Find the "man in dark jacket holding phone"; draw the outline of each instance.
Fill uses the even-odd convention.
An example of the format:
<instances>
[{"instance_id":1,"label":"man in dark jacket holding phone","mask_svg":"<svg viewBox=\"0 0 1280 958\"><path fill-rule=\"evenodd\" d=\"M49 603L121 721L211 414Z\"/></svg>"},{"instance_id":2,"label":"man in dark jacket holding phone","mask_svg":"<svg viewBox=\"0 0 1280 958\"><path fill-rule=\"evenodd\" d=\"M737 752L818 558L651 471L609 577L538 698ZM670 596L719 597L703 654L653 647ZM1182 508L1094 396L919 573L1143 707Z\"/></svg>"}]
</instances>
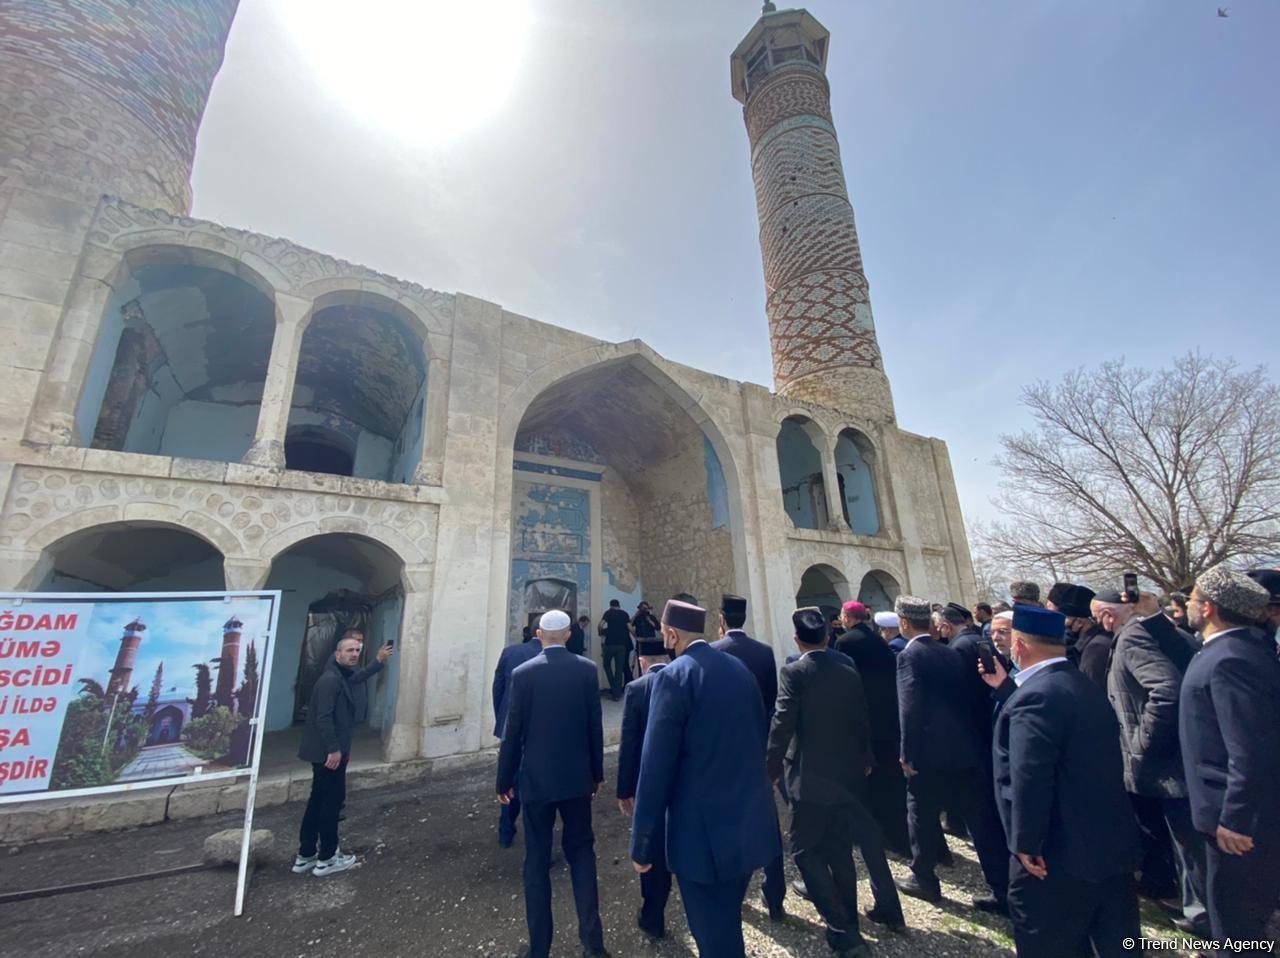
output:
<instances>
[{"instance_id":1,"label":"man in dark jacket holding phone","mask_svg":"<svg viewBox=\"0 0 1280 958\"><path fill-rule=\"evenodd\" d=\"M313 688L298 753L301 760L311 763L313 771L312 787L300 829L299 848L293 867L294 874L309 872L318 877L349 869L356 864L356 856L341 852L338 840L338 822L346 791L345 778L350 752L353 726L363 715L367 693L363 683L381 669L394 650L389 644L380 649L374 663L362 670L356 669L363 646L363 635L350 629L339 641L333 656Z\"/></svg>"}]
</instances>

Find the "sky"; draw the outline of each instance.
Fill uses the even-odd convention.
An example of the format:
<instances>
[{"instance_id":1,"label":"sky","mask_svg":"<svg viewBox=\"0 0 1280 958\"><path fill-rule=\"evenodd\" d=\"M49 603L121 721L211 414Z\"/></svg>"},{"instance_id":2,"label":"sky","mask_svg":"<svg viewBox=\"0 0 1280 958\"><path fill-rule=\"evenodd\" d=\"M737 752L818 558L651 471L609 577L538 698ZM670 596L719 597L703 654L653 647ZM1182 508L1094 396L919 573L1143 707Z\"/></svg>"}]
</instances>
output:
<instances>
[{"instance_id":1,"label":"sky","mask_svg":"<svg viewBox=\"0 0 1280 958\"><path fill-rule=\"evenodd\" d=\"M1194 0L1003 0L813 0L810 10L829 30L832 103L880 341L901 427L948 442L966 519L991 519L999 436L1030 424L1017 401L1021 385L1122 356L1137 366L1159 367L1195 348L1279 369L1280 91L1280 2L1217 2ZM739 0L242 0L200 134L193 183L195 216L281 237L445 292L467 292L519 313L612 341L640 338L668 358L722 375L772 386L755 202L741 107L730 95L728 57L759 15L759 3Z\"/></svg>"},{"instance_id":2,"label":"sky","mask_svg":"<svg viewBox=\"0 0 1280 958\"><path fill-rule=\"evenodd\" d=\"M140 645L130 685L139 687L139 703L148 697L158 667L163 663L162 695L180 694L189 697L195 694L195 665L220 656L224 623L234 614L243 622L240 668L235 685L241 682L245 650L251 641L256 642L261 670L266 652L264 636L270 629L270 601L245 597L226 600L190 601L149 601L103 602L96 605L84 649L77 660L75 675L77 682L81 678L95 678L104 688L108 684L125 626L139 617L147 627Z\"/></svg>"}]
</instances>

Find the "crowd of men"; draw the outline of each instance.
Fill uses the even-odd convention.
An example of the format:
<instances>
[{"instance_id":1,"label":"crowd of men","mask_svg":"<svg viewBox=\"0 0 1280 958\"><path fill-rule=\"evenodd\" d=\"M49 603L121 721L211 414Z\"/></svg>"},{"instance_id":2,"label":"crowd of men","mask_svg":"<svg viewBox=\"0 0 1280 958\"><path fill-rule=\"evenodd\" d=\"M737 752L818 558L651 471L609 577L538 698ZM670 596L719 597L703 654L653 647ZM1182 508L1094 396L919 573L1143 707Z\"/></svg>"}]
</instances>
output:
<instances>
[{"instance_id":1,"label":"crowd of men","mask_svg":"<svg viewBox=\"0 0 1280 958\"><path fill-rule=\"evenodd\" d=\"M794 651L779 669L772 646L746 635L747 600L721 597L717 641L707 642L708 614L689 594L668 600L659 620L647 611L644 634L615 602L599 623L605 650L635 642L640 675L631 681L629 654L606 664L611 693L624 692L616 800L631 823L630 857L640 877L639 929L660 940L674 877L698 954L712 958L743 956L742 907L751 876L763 870L762 899L773 921L786 918L782 830L801 878L791 889L810 900L824 921L827 944L840 957L870 954L859 928L864 918L893 933L906 930L901 894L936 903L944 897L937 870L953 863L946 835L971 840L989 893L972 899L974 909L1009 917L1019 957L1128 955L1140 938L1138 893L1154 898L1175 913L1177 927L1233 953L1232 942L1263 942L1280 892L1280 752L1280 571L1235 572L1218 566L1163 610L1151 595L1057 583L1043 602L1034 582L1014 582L1010 606L936 604L904 594L889 613L847 601L834 624L816 607L792 613ZM595 663L565 647L584 624L554 610L542 615L534 636L503 651L494 680L500 843L510 846L522 808L525 833L524 885L530 957L546 958L553 938L550 872L554 820L561 818L583 955L606 955L599 907L591 805L604 780L601 692ZM295 871L328 872L326 852L341 856L325 770L345 765L351 720L319 722L309 753L321 797L308 807ZM859 911L854 846L867 866L873 902ZM332 670L344 683L361 680L344 639ZM894 881L886 855L908 858L910 875ZM352 696L332 695L340 710L353 707Z\"/></svg>"}]
</instances>

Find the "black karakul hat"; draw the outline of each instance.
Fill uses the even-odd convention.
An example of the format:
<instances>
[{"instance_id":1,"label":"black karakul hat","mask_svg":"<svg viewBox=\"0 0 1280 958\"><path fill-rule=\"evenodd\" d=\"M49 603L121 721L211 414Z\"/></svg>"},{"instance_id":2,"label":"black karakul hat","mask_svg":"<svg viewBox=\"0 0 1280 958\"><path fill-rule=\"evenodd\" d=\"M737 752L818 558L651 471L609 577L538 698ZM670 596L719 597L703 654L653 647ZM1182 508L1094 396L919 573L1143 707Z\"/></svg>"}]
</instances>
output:
<instances>
[{"instance_id":1,"label":"black karakul hat","mask_svg":"<svg viewBox=\"0 0 1280 958\"><path fill-rule=\"evenodd\" d=\"M663 640L659 638L640 638L636 640L637 655L642 656L649 656L653 657L670 655L670 653L664 644Z\"/></svg>"},{"instance_id":2,"label":"black karakul hat","mask_svg":"<svg viewBox=\"0 0 1280 958\"><path fill-rule=\"evenodd\" d=\"M720 609L721 612L731 614L745 614L747 610L747 602L746 598L736 595L730 594L723 594Z\"/></svg>"},{"instance_id":3,"label":"black karakul hat","mask_svg":"<svg viewBox=\"0 0 1280 958\"><path fill-rule=\"evenodd\" d=\"M971 611L961 604L954 602L950 602L944 607L944 611L949 611L958 614L965 619L969 619L973 617Z\"/></svg>"},{"instance_id":4,"label":"black karakul hat","mask_svg":"<svg viewBox=\"0 0 1280 958\"><path fill-rule=\"evenodd\" d=\"M806 645L825 645L827 634L827 623L820 609L816 607L808 607L794 610L792 617L796 637Z\"/></svg>"},{"instance_id":5,"label":"black karakul hat","mask_svg":"<svg viewBox=\"0 0 1280 958\"><path fill-rule=\"evenodd\" d=\"M1057 596L1050 599L1060 612L1069 617L1087 618L1092 614L1090 604L1097 594L1084 585L1064 584Z\"/></svg>"},{"instance_id":6,"label":"black karakul hat","mask_svg":"<svg viewBox=\"0 0 1280 958\"><path fill-rule=\"evenodd\" d=\"M1280 602L1280 570L1261 568L1247 571L1246 575L1270 592L1270 599L1272 604Z\"/></svg>"},{"instance_id":7,"label":"black karakul hat","mask_svg":"<svg viewBox=\"0 0 1280 958\"><path fill-rule=\"evenodd\" d=\"M666 604L661 619L662 624L670 628L691 633L703 633L705 626L706 611L698 606L671 598Z\"/></svg>"}]
</instances>

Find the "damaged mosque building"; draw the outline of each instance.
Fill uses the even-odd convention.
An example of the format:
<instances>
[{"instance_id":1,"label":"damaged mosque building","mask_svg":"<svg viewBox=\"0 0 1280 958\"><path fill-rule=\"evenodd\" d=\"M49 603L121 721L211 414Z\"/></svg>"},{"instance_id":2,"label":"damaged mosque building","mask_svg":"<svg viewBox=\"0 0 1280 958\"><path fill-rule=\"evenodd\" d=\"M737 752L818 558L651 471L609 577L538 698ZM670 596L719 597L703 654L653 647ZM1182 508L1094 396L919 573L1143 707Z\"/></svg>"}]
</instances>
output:
<instances>
[{"instance_id":1,"label":"damaged mosque building","mask_svg":"<svg viewBox=\"0 0 1280 958\"><path fill-rule=\"evenodd\" d=\"M467 754L493 746L490 681L499 653L535 615L553 606L597 619L613 598L628 610L687 590L709 605L727 591L749 597L748 631L786 652L793 608L857 598L883 610L900 591L971 601L975 582L946 445L900 429L881 359L829 102L826 29L805 10L766 11L730 56L731 94L742 104L756 193L776 393L665 360L642 341L605 342L461 293L440 292L271 237L188 216L195 139L237 0L101 0L72 4L8 0L0 8L0 442L0 590L53 592L283 591L269 684L268 733L292 728L322 645L342 623L363 624L374 643L396 639L396 659L378 683L368 721L387 762ZM600 638L590 630L587 653L600 660Z\"/></svg>"}]
</instances>

